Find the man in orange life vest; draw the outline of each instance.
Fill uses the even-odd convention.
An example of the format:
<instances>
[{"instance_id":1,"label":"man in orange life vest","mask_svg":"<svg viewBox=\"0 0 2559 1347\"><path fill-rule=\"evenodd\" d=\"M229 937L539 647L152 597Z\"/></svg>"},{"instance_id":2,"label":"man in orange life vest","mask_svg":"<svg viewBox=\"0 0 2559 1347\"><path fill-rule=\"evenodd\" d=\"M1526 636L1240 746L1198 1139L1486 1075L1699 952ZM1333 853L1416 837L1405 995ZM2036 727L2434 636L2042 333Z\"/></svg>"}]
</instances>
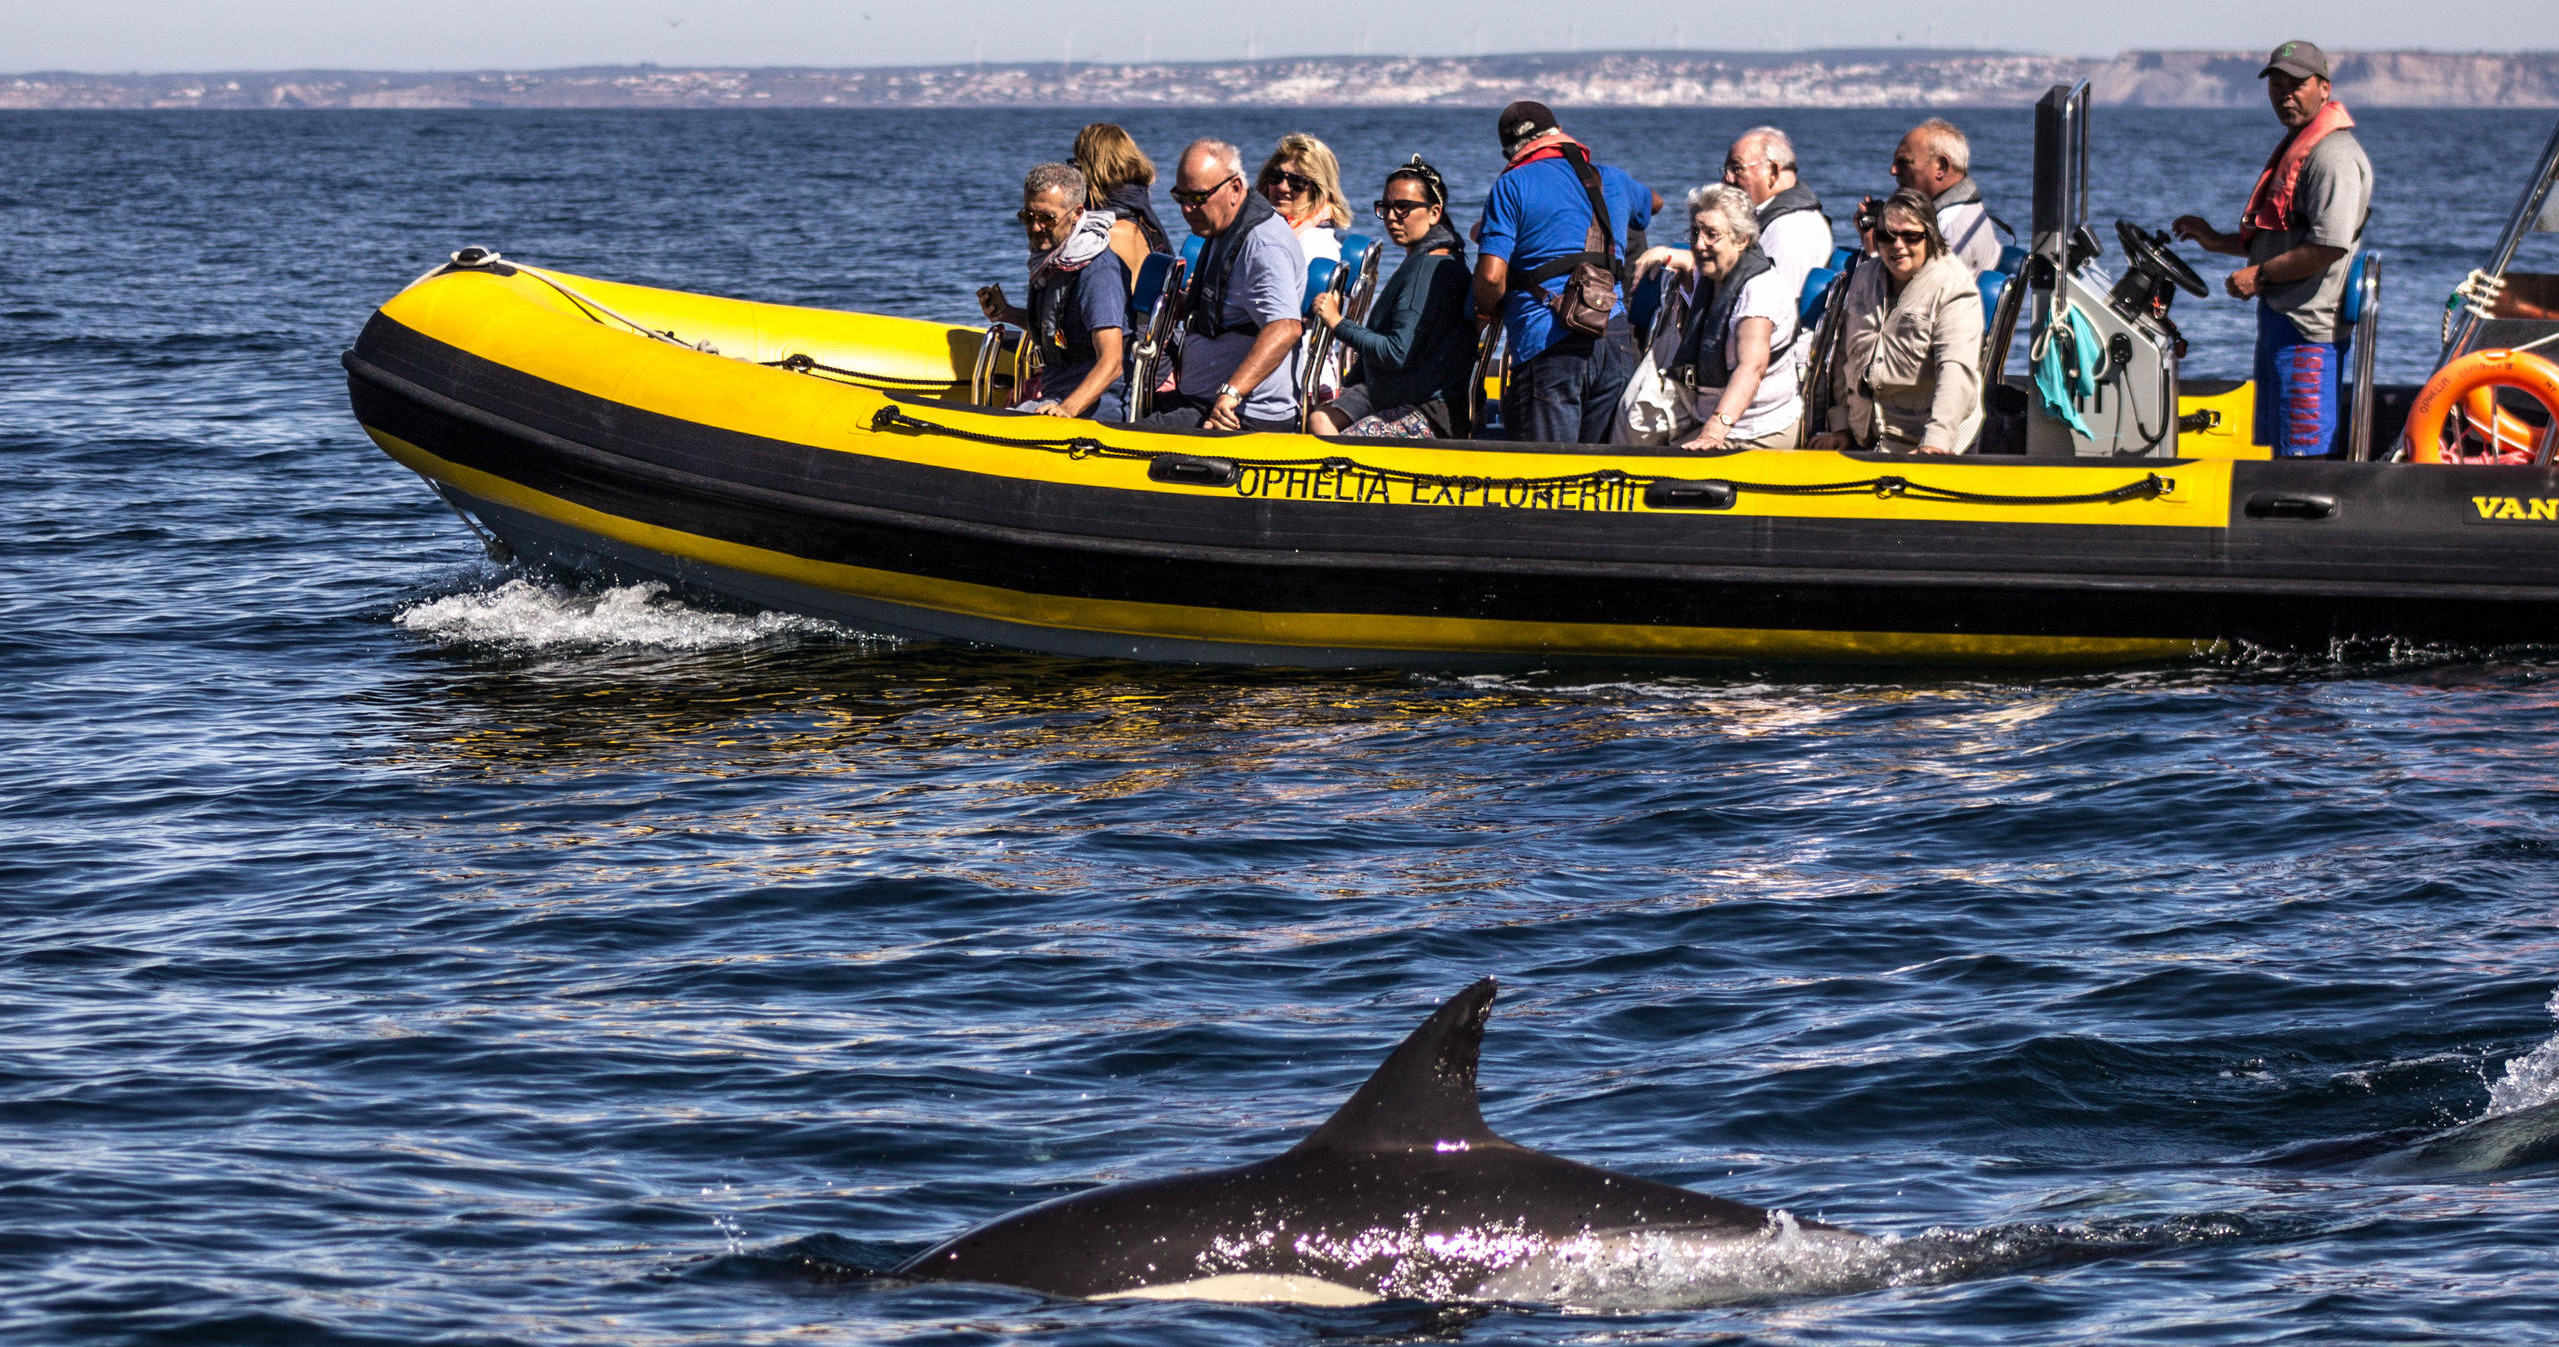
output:
<instances>
[{"instance_id":1,"label":"man in orange life vest","mask_svg":"<svg viewBox=\"0 0 2559 1347\"><path fill-rule=\"evenodd\" d=\"M2257 299L2258 336L2255 360L2255 443L2270 446L2282 457L2324 456L2333 449L2346 338L2340 315L2349 270L2370 210L2373 171L2352 130L2355 121L2331 95L2328 58L2313 43L2293 41L2277 47L2261 71L2277 118L2287 129L2256 184L2237 233L2222 233L2198 215L2183 215L2171 224L2175 233L2215 252L2249 259L2225 283L2232 297Z\"/></svg>"}]
</instances>

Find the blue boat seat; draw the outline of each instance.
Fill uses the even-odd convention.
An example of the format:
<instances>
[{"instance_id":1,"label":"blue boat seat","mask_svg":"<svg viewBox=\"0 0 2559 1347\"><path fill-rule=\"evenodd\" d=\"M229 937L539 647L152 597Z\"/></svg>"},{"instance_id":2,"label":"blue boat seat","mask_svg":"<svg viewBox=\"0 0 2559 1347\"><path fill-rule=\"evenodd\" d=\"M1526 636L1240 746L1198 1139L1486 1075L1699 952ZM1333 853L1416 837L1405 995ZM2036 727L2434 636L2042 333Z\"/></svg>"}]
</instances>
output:
<instances>
[{"instance_id":1,"label":"blue boat seat","mask_svg":"<svg viewBox=\"0 0 2559 1347\"><path fill-rule=\"evenodd\" d=\"M2367 265L2373 254L2368 251L2359 251L2351 267L2346 283L2340 311L2340 324L2351 327L2360 322L2365 305L2365 284L2367 276Z\"/></svg>"},{"instance_id":2,"label":"blue boat seat","mask_svg":"<svg viewBox=\"0 0 2559 1347\"><path fill-rule=\"evenodd\" d=\"M1626 306L1630 324L1639 336L1649 336L1654 322L1659 314L1665 278L1671 274L1669 267L1657 268L1640 280L1626 296Z\"/></svg>"},{"instance_id":3,"label":"blue boat seat","mask_svg":"<svg viewBox=\"0 0 2559 1347\"><path fill-rule=\"evenodd\" d=\"M2012 244L2003 247L1996 268L1999 273L2011 277L2015 276L2029 254L2028 250Z\"/></svg>"},{"instance_id":4,"label":"blue boat seat","mask_svg":"<svg viewBox=\"0 0 2559 1347\"><path fill-rule=\"evenodd\" d=\"M1852 260L1860 255L1859 250L1851 248L1835 247L1827 264L1828 268L1835 272L1845 271Z\"/></svg>"},{"instance_id":5,"label":"blue boat seat","mask_svg":"<svg viewBox=\"0 0 2559 1347\"><path fill-rule=\"evenodd\" d=\"M1821 317L1825 310L1830 289L1841 274L1840 270L1829 266L1814 268L1808 272L1800 296L1798 321L1801 326L1810 327Z\"/></svg>"},{"instance_id":6,"label":"blue boat seat","mask_svg":"<svg viewBox=\"0 0 2559 1347\"><path fill-rule=\"evenodd\" d=\"M1168 253L1149 253L1141 263L1135 278L1130 310L1139 315L1151 314L1162 295L1175 265L1174 256Z\"/></svg>"},{"instance_id":7,"label":"blue boat seat","mask_svg":"<svg viewBox=\"0 0 2559 1347\"><path fill-rule=\"evenodd\" d=\"M1371 264L1370 253L1377 241L1368 236L1356 233L1346 233L1341 237L1340 250L1340 263L1346 274L1355 280L1362 274L1364 266Z\"/></svg>"},{"instance_id":8,"label":"blue boat seat","mask_svg":"<svg viewBox=\"0 0 2559 1347\"><path fill-rule=\"evenodd\" d=\"M1179 255L1187 270L1196 268L1202 251L1205 245L1205 240L1201 235L1193 234L1185 238L1180 248Z\"/></svg>"},{"instance_id":9,"label":"blue boat seat","mask_svg":"<svg viewBox=\"0 0 2559 1347\"><path fill-rule=\"evenodd\" d=\"M1985 323L1989 322L1991 316L1997 313L2001 298L2010 279L2007 274L1999 271L1989 271L1981 274L1977 281Z\"/></svg>"},{"instance_id":10,"label":"blue boat seat","mask_svg":"<svg viewBox=\"0 0 2559 1347\"><path fill-rule=\"evenodd\" d=\"M1340 264L1331 259L1319 258L1308 263L1305 288L1301 306L1302 317L1312 319L1314 300L1331 289Z\"/></svg>"}]
</instances>

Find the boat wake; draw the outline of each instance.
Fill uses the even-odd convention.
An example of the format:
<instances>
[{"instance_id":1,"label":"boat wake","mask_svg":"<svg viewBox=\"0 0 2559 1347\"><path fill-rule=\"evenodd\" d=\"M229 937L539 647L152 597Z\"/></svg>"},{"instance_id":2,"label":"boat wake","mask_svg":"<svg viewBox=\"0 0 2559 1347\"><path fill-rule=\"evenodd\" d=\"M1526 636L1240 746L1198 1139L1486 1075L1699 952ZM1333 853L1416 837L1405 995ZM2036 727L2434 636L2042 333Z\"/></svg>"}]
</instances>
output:
<instances>
[{"instance_id":1,"label":"boat wake","mask_svg":"<svg viewBox=\"0 0 2559 1347\"><path fill-rule=\"evenodd\" d=\"M393 619L403 629L445 643L537 651L641 649L693 652L795 640L878 640L817 619L768 611L746 614L694 607L669 595L664 583L650 582L594 590L515 577L492 589L466 591L416 603L399 611Z\"/></svg>"},{"instance_id":2,"label":"boat wake","mask_svg":"<svg viewBox=\"0 0 2559 1347\"><path fill-rule=\"evenodd\" d=\"M1752 1241L1701 1240L1669 1230L1593 1243L1587 1257L1550 1257L1503 1274L1485 1288L1488 1299L1554 1305L1573 1311L1614 1314L1843 1296L1901 1287L1931 1286L2158 1252L2183 1246L2284 1237L2285 1231L2255 1219L2220 1212L2149 1221L2008 1224L1975 1230L1932 1229L1916 1235L1861 1238L1834 1231L1801 1228L1782 1219L1772 1236Z\"/></svg>"}]
</instances>

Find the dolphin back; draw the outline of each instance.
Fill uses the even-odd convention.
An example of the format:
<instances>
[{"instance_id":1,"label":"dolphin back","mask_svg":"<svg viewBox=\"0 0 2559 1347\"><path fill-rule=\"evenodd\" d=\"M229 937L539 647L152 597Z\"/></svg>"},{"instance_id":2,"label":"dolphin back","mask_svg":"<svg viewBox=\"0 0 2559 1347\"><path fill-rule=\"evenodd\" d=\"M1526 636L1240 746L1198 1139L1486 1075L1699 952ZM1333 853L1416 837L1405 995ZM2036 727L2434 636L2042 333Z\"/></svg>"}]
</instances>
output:
<instances>
[{"instance_id":1,"label":"dolphin back","mask_svg":"<svg viewBox=\"0 0 2559 1347\"><path fill-rule=\"evenodd\" d=\"M1769 1214L1759 1208L1529 1150L1499 1137L1483 1122L1475 1088L1479 1050L1496 985L1488 977L1452 997L1406 1038L1331 1118L1288 1152L1253 1165L1118 1184L1040 1204L975 1229L908 1261L900 1275L1000 1283L1066 1296L1185 1296L1351 1303L1386 1298L1473 1299L1499 1274L1626 1231L1673 1229L1704 1239L1757 1239L1771 1231Z\"/></svg>"}]
</instances>

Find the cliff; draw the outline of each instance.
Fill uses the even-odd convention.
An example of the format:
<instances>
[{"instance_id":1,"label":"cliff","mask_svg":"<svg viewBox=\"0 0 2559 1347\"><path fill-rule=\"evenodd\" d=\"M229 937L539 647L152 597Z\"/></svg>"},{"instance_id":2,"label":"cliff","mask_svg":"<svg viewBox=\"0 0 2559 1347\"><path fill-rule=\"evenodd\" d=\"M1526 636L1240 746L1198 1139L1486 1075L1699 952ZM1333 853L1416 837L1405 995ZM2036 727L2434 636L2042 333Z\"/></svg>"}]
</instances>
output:
<instances>
[{"instance_id":1,"label":"cliff","mask_svg":"<svg viewBox=\"0 0 2559 1347\"><path fill-rule=\"evenodd\" d=\"M2337 97L2355 107L2559 108L2559 53L2471 54L2407 52L2337 53L2331 57ZM2140 52L2123 54L2089 75L2097 101L2123 105L2204 107L2261 106L2266 98L2257 76L2264 53L2194 52Z\"/></svg>"}]
</instances>

